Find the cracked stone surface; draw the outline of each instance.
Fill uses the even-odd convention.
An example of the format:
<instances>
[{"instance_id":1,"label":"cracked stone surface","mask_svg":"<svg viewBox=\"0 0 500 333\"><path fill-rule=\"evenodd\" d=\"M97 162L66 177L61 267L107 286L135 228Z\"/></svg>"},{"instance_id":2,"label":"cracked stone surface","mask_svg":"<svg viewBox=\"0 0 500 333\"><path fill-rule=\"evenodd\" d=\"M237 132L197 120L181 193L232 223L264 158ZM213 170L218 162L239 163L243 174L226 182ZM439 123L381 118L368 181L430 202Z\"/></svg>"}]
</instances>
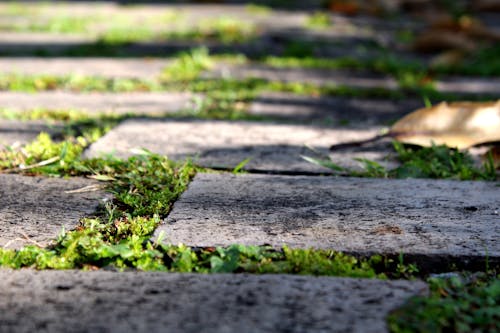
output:
<instances>
[{"instance_id":1,"label":"cracked stone surface","mask_svg":"<svg viewBox=\"0 0 500 333\"><path fill-rule=\"evenodd\" d=\"M422 102L417 100L401 100L397 101L374 99L342 98L343 97L319 97L303 96L286 93L267 92L261 94L254 100L249 109L250 114L273 118L281 120L292 121L305 121L322 122L326 124L356 126L360 127L377 126L391 122L396 120L418 108L422 107Z\"/></svg>"},{"instance_id":2,"label":"cracked stone surface","mask_svg":"<svg viewBox=\"0 0 500 333\"><path fill-rule=\"evenodd\" d=\"M0 150L6 146L19 146L33 141L42 131L56 136L62 129L60 125L56 124L48 124L42 121L19 121L0 119Z\"/></svg>"},{"instance_id":3,"label":"cracked stone surface","mask_svg":"<svg viewBox=\"0 0 500 333\"><path fill-rule=\"evenodd\" d=\"M109 199L109 195L96 188L97 182L81 178L62 179L34 177L6 174L0 174L0 246L8 248L20 248L26 245L36 245L46 246L59 235L63 227L66 231L76 228L80 218L92 215L103 200Z\"/></svg>"},{"instance_id":4,"label":"cracked stone surface","mask_svg":"<svg viewBox=\"0 0 500 333\"><path fill-rule=\"evenodd\" d=\"M140 59L121 59L99 58L46 58L25 57L21 58L0 58L0 72L5 73L32 75L60 75L58 76L77 75L119 78L134 78L151 79L161 74L162 70L169 64L169 60L152 59L148 58Z\"/></svg>"},{"instance_id":5,"label":"cracked stone surface","mask_svg":"<svg viewBox=\"0 0 500 333\"><path fill-rule=\"evenodd\" d=\"M30 110L38 108L54 110L65 110L72 109L84 111L90 113L95 113L108 112L116 114L134 113L137 114L160 114L185 110L193 107L195 95L187 93L170 93L166 92L158 93L144 93L140 92L128 93L75 93L58 91L58 92L18 93L20 92L0 92L0 106L8 109L20 111Z\"/></svg>"},{"instance_id":6,"label":"cracked stone surface","mask_svg":"<svg viewBox=\"0 0 500 333\"><path fill-rule=\"evenodd\" d=\"M122 158L131 156L133 149L144 148L177 160L191 157L196 164L208 167L232 169L245 159L252 158L245 166L245 170L316 173L332 173L330 169L313 164L304 160L300 155L318 157L308 146L312 147L323 154L328 154L328 148L331 144L374 137L382 127L362 129L331 128L256 122L241 122L185 120L160 120L134 119L123 122L91 146L85 153L86 158L102 156L111 153ZM348 150L344 150L330 154L333 160L343 166L359 169L359 162L352 160L357 157L375 160L389 167L395 166L392 161L386 160L386 156L391 150L389 145L381 142L379 146Z\"/></svg>"},{"instance_id":7,"label":"cracked stone surface","mask_svg":"<svg viewBox=\"0 0 500 333\"><path fill-rule=\"evenodd\" d=\"M187 190L175 204L173 210L156 231L154 238L164 232L164 242L201 246L227 245L237 243L252 245L268 244L279 247L284 244L298 248L314 247L365 254L370 253L450 256L463 258L487 256L486 249L491 260L498 260L500 256L500 244L497 237L500 232L500 191L494 182L449 181L441 180L393 180L350 178L260 175L198 174Z\"/></svg>"},{"instance_id":8,"label":"cracked stone surface","mask_svg":"<svg viewBox=\"0 0 500 333\"><path fill-rule=\"evenodd\" d=\"M410 296L427 294L427 287L422 281L384 281L378 280L280 275L212 274L177 274L156 272L107 272L8 270L0 270L0 331L5 332L163 332L245 332L388 332L385 318L390 311L402 305Z\"/></svg>"}]
</instances>

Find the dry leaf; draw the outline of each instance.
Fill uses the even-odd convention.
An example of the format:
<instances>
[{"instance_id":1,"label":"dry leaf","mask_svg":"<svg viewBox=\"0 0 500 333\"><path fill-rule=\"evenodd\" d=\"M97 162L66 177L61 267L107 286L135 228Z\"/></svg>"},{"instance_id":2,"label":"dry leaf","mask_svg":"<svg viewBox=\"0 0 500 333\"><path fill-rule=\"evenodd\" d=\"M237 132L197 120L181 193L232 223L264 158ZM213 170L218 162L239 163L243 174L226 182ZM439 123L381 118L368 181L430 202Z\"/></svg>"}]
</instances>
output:
<instances>
[{"instance_id":1,"label":"dry leaf","mask_svg":"<svg viewBox=\"0 0 500 333\"><path fill-rule=\"evenodd\" d=\"M336 13L352 16L358 14L360 9L358 4L356 2L350 1L335 1L335 0L330 2L329 6L330 10Z\"/></svg>"},{"instance_id":2,"label":"dry leaf","mask_svg":"<svg viewBox=\"0 0 500 333\"><path fill-rule=\"evenodd\" d=\"M459 50L467 52L472 52L477 49L477 45L475 41L471 39L466 35L446 30L430 30L417 37L413 45L413 49L419 52L430 53L452 50Z\"/></svg>"},{"instance_id":3,"label":"dry leaf","mask_svg":"<svg viewBox=\"0 0 500 333\"><path fill-rule=\"evenodd\" d=\"M483 143L500 141L500 100L496 102L462 102L448 103L444 102L432 107L420 109L413 112L404 117L394 124L387 135L405 143L423 146L431 146L433 143L438 145L442 144L460 149L466 148Z\"/></svg>"},{"instance_id":4,"label":"dry leaf","mask_svg":"<svg viewBox=\"0 0 500 333\"><path fill-rule=\"evenodd\" d=\"M457 66L462 64L467 52L460 50L455 49L453 50L449 50L435 56L431 59L430 64L430 68L434 68L444 66L444 67L453 66Z\"/></svg>"},{"instance_id":5,"label":"dry leaf","mask_svg":"<svg viewBox=\"0 0 500 333\"><path fill-rule=\"evenodd\" d=\"M491 30L480 21L469 16L461 16L458 20L449 16L445 16L431 23L430 27L419 36L416 39L413 46L414 49L420 52L431 52L453 50L459 50L468 52L472 52L477 49L478 42L496 42L500 41L500 35L498 32Z\"/></svg>"}]
</instances>

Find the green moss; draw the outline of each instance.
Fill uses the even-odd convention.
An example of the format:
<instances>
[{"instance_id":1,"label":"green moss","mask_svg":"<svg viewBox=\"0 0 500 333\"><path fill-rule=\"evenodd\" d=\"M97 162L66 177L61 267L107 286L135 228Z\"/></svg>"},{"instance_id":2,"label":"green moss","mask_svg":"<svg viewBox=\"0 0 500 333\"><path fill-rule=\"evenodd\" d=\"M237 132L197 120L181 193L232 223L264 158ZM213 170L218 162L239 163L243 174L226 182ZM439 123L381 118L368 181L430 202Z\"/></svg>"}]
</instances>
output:
<instances>
[{"instance_id":1,"label":"green moss","mask_svg":"<svg viewBox=\"0 0 500 333\"><path fill-rule=\"evenodd\" d=\"M377 162L366 159L355 159L362 164L364 171L356 171L347 169L340 166L328 156L324 156L317 158L306 156L302 157L310 162L333 170L340 173L360 177L389 178L424 178L445 179L468 180L494 180L498 179L492 158L485 162L481 168L476 167L470 155L466 152L462 152L443 145L435 145L428 147L411 148L406 146L394 140L393 144L396 154L395 158L402 164L396 168L389 170Z\"/></svg>"},{"instance_id":2,"label":"green moss","mask_svg":"<svg viewBox=\"0 0 500 333\"><path fill-rule=\"evenodd\" d=\"M432 278L428 280L431 291L430 297L416 297L412 299L403 307L395 311L389 316L388 321L391 332L498 332L498 324L500 320L500 276L494 273L488 274L473 274L459 275L449 278Z\"/></svg>"},{"instance_id":3,"label":"green moss","mask_svg":"<svg viewBox=\"0 0 500 333\"><path fill-rule=\"evenodd\" d=\"M188 52L184 52L179 55L174 62L165 69L162 75L162 80L173 81L187 81L195 79L204 71L210 69L214 66L214 61L210 56L207 47L200 47L202 48L193 49Z\"/></svg>"},{"instance_id":4,"label":"green moss","mask_svg":"<svg viewBox=\"0 0 500 333\"><path fill-rule=\"evenodd\" d=\"M311 28L322 29L329 27L331 24L330 17L327 13L321 12L316 12L308 17L306 22L306 26Z\"/></svg>"}]
</instances>

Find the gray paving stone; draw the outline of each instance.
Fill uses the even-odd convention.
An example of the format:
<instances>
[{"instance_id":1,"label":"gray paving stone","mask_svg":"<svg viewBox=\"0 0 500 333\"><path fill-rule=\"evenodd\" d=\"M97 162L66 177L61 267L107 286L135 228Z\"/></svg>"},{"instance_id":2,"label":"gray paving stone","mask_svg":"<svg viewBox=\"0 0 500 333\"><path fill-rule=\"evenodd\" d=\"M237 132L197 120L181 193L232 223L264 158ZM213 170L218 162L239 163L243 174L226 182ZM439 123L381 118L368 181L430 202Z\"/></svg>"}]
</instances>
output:
<instances>
[{"instance_id":1,"label":"gray paving stone","mask_svg":"<svg viewBox=\"0 0 500 333\"><path fill-rule=\"evenodd\" d=\"M269 244L276 247L286 244L291 247L300 248L314 247L365 254L376 253L392 255L402 253L417 257L458 257L464 260L489 257L493 262L500 262L499 223L500 191L494 182L449 181L441 180L393 180L323 177L213 174L198 174L187 190L175 204L173 210L155 233L155 238L163 231L165 243L183 243L194 246L208 246L227 245L235 243L253 245Z\"/></svg>"},{"instance_id":2,"label":"gray paving stone","mask_svg":"<svg viewBox=\"0 0 500 333\"><path fill-rule=\"evenodd\" d=\"M20 33L0 32L0 41L1 49L0 54L8 54L12 52L22 52L27 51L34 52L42 50L47 51L57 52L87 44L94 42L94 38L90 36L46 33Z\"/></svg>"},{"instance_id":3,"label":"gray paving stone","mask_svg":"<svg viewBox=\"0 0 500 333\"><path fill-rule=\"evenodd\" d=\"M0 58L0 73L7 73L33 75L56 75L60 76L73 75L96 76L118 78L132 78L151 79L157 77L165 67L169 64L169 60L153 59L148 58L140 59L121 59L99 58L40 58L34 57L12 58Z\"/></svg>"},{"instance_id":4,"label":"gray paving stone","mask_svg":"<svg viewBox=\"0 0 500 333\"><path fill-rule=\"evenodd\" d=\"M287 125L271 123L186 120L159 120L136 119L123 122L91 146L85 153L85 157L98 157L104 154L114 153L118 157L124 158L132 155L132 149L143 148L164 155L176 160L190 157L200 166L232 169L245 159L251 158L244 170L271 171L278 172L331 173L330 169L318 166L304 160L301 155L317 157L307 146L313 147L323 154L329 154L328 148L331 144L371 138L377 134L381 128L357 129L317 127L301 125ZM352 150L343 150L330 155L333 160L346 167L359 168L359 163L352 160L357 157L375 160L390 165L390 161L386 162L385 157L391 150L385 145Z\"/></svg>"},{"instance_id":5,"label":"gray paving stone","mask_svg":"<svg viewBox=\"0 0 500 333\"><path fill-rule=\"evenodd\" d=\"M448 92L464 94L488 94L495 95L500 97L500 79L496 78L481 78L467 77L469 78L461 77L447 77L449 78L444 78L436 82L436 89L443 92Z\"/></svg>"},{"instance_id":6,"label":"gray paving stone","mask_svg":"<svg viewBox=\"0 0 500 333\"><path fill-rule=\"evenodd\" d=\"M22 93L16 92L0 92L0 107L3 108L21 111L37 109L63 110L74 109L88 112L89 113L106 113L123 114L127 113L146 114L162 114L172 112L176 112L192 108L194 104L193 101L194 95L187 93L170 93L164 92L144 93L140 92L134 93L75 93L59 91L55 92Z\"/></svg>"},{"instance_id":7,"label":"gray paving stone","mask_svg":"<svg viewBox=\"0 0 500 333\"><path fill-rule=\"evenodd\" d=\"M255 65L233 66L224 64L220 65L210 73L205 73L206 76L242 78L259 78L272 81L291 82L300 82L321 85L331 85L348 86L360 88L377 88L396 89L398 86L397 81L390 77L366 72L356 72L345 70L315 69L311 68L274 68L269 66L254 64Z\"/></svg>"},{"instance_id":8,"label":"gray paving stone","mask_svg":"<svg viewBox=\"0 0 500 333\"><path fill-rule=\"evenodd\" d=\"M110 196L101 191L96 189L96 181L78 178L64 179L34 177L6 174L0 174L0 246L8 248L18 248L28 245L38 244L43 246L47 245L59 235L62 229L71 230L76 227L80 218L91 215L97 210L98 204ZM86 186L86 191L82 190ZM83 191L74 191L79 189Z\"/></svg>"},{"instance_id":9,"label":"gray paving stone","mask_svg":"<svg viewBox=\"0 0 500 333\"><path fill-rule=\"evenodd\" d=\"M341 125L346 125L366 128L368 126L378 126L392 122L413 111L423 106L421 101L415 100L403 100L395 101L389 100L331 97L314 97L285 93L268 92L262 94L256 98L249 108L249 113L256 115L275 118L282 120L297 121L305 121L322 122L326 124Z\"/></svg>"},{"instance_id":10,"label":"gray paving stone","mask_svg":"<svg viewBox=\"0 0 500 333\"><path fill-rule=\"evenodd\" d=\"M232 275L177 274L154 272L107 272L7 270L0 270L0 331L5 332L151 332L228 332L378 332L388 332L385 318L390 311L402 305L410 296L427 294L427 286L421 281L383 281L379 280L277 275Z\"/></svg>"},{"instance_id":11,"label":"gray paving stone","mask_svg":"<svg viewBox=\"0 0 500 333\"><path fill-rule=\"evenodd\" d=\"M52 135L58 135L62 129L60 125L56 124L48 124L42 121L19 121L0 119L0 150L6 146L19 146L31 142L42 132L48 133Z\"/></svg>"}]
</instances>

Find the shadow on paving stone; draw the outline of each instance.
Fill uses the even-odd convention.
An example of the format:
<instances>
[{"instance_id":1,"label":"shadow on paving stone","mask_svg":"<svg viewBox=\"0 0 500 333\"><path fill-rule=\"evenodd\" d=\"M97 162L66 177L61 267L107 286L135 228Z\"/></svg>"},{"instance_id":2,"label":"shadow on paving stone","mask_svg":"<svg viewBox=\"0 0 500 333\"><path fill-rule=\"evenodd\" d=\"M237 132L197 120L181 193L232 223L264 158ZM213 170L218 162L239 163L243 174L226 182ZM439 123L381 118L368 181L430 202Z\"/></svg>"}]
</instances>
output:
<instances>
[{"instance_id":1,"label":"shadow on paving stone","mask_svg":"<svg viewBox=\"0 0 500 333\"><path fill-rule=\"evenodd\" d=\"M52 124L48 124L42 121L17 121L0 119L0 150L7 146L20 146L28 143L34 140L42 132L48 133L50 135L57 138L61 134L63 127L62 125Z\"/></svg>"},{"instance_id":2,"label":"shadow on paving stone","mask_svg":"<svg viewBox=\"0 0 500 333\"><path fill-rule=\"evenodd\" d=\"M374 99L344 98L342 97L315 97L303 96L285 93L270 93L272 92L259 95L250 106L249 113L255 115L290 121L311 121L315 123L320 123L354 127L366 128L370 126L375 126L386 125L423 106L422 101L412 100L402 100L398 101Z\"/></svg>"},{"instance_id":3,"label":"shadow on paving stone","mask_svg":"<svg viewBox=\"0 0 500 333\"><path fill-rule=\"evenodd\" d=\"M477 264L484 268L487 259L491 265L500 263L500 244L497 239L500 232L499 213L500 192L494 182L410 179L406 180L262 175L198 174L174 206L170 214L157 229L152 239L156 239L160 233L164 233L164 242L174 244L183 243L190 246L227 246L231 244L287 246L298 248L320 248L365 255L377 253L396 256L401 253L423 261L433 257L445 268L448 258L453 258L464 264Z\"/></svg>"},{"instance_id":4,"label":"shadow on paving stone","mask_svg":"<svg viewBox=\"0 0 500 333\"><path fill-rule=\"evenodd\" d=\"M246 65L240 66L220 65L211 72L203 74L206 77L232 77L240 79L253 78L259 78L272 81L291 82L301 82L322 85L331 85L348 86L358 88L374 88L397 89L398 87L396 80L390 77L370 72L364 72L349 70L339 70L308 68L277 68L269 66L268 65Z\"/></svg>"},{"instance_id":5,"label":"shadow on paving stone","mask_svg":"<svg viewBox=\"0 0 500 333\"><path fill-rule=\"evenodd\" d=\"M404 304L411 296L428 294L427 286L422 281L385 281L370 279L360 279L283 275L207 274L181 274L154 272L107 272L8 270L0 270L0 332L109 332L113 333L136 332L166 332L187 333L210 332L231 333L236 332L245 333L258 332L267 333L340 332L379 333L388 331L385 319L389 312Z\"/></svg>"},{"instance_id":6,"label":"shadow on paving stone","mask_svg":"<svg viewBox=\"0 0 500 333\"><path fill-rule=\"evenodd\" d=\"M95 213L99 205L111 197L97 188L97 182L82 178L60 179L53 178L31 177L7 174L0 174L0 246L2 247L18 249L26 245L33 245L46 246L56 239L63 229L67 231L75 228L81 218L89 216Z\"/></svg>"},{"instance_id":7,"label":"shadow on paving stone","mask_svg":"<svg viewBox=\"0 0 500 333\"><path fill-rule=\"evenodd\" d=\"M316 156L315 152L307 147L311 147L323 154L328 155L330 144L371 138L377 134L380 129L362 129L328 128L324 127L256 122L243 122L188 120L161 120L131 119L120 124L88 148L83 155L87 158L98 157L103 155L112 154L124 159L134 154L132 150L143 148L156 153L180 160L190 156L196 164L207 167L232 169L245 159L252 159L245 165L244 170L268 172L299 173L331 173L332 170L306 161L300 155ZM359 163L352 160L356 158L369 158L385 164L385 156L392 151L386 143L380 143L378 152L371 147L336 152L330 155L334 161L346 167L359 168Z\"/></svg>"}]
</instances>

